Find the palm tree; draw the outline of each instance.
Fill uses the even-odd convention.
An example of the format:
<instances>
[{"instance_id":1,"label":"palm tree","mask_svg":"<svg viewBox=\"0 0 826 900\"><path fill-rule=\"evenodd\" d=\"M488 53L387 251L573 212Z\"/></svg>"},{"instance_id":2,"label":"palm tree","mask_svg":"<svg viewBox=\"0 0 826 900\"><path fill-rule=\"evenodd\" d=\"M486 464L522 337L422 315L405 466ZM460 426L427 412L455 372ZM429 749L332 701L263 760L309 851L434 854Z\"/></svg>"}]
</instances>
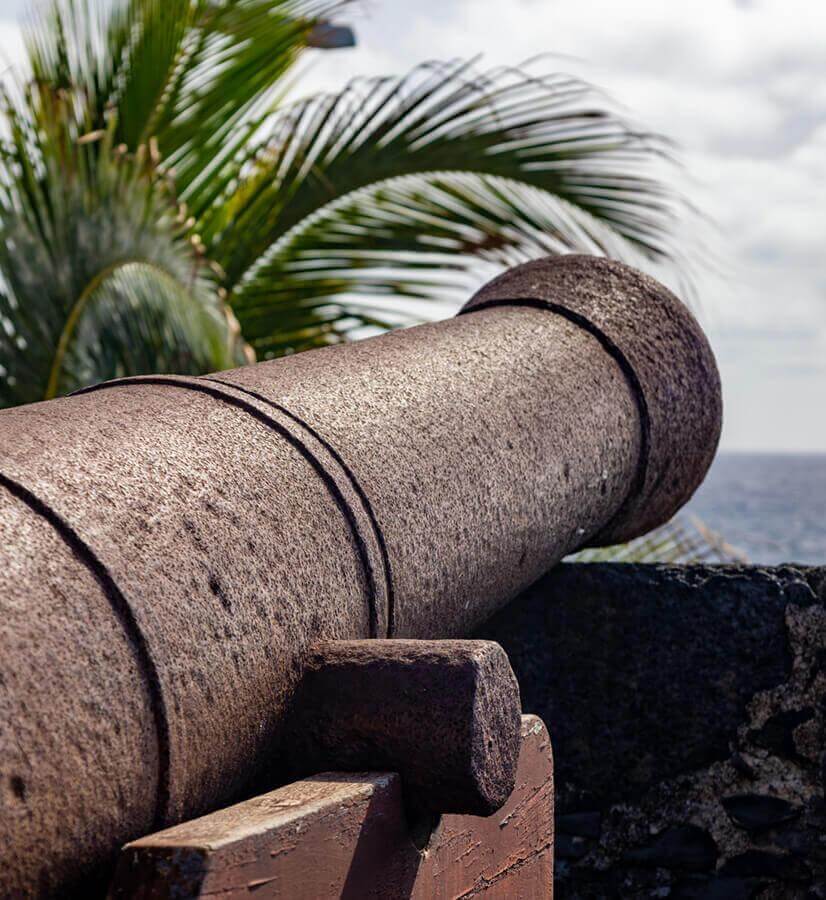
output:
<instances>
[{"instance_id":1,"label":"palm tree","mask_svg":"<svg viewBox=\"0 0 826 900\"><path fill-rule=\"evenodd\" d=\"M632 129L580 81L539 71L542 63L482 72L474 62L427 63L400 77L353 80L338 93L288 101L288 75L307 48L333 43L343 34L329 23L351 3L344 0L53 0L27 33L28 70L0 94L5 119L0 139L0 407L44 399L111 377L155 371L199 373L326 344L412 321L434 303L464 297L493 270L535 255L575 251L608 254L640 264L679 260L672 231L680 203L656 173L664 142Z\"/></svg>"}]
</instances>

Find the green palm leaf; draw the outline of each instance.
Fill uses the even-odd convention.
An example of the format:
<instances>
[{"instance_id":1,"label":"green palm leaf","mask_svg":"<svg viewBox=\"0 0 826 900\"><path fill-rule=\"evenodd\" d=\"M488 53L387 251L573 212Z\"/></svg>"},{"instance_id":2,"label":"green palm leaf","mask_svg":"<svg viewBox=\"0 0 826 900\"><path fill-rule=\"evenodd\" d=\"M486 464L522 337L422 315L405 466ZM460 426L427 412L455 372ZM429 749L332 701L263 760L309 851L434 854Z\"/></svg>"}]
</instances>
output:
<instances>
[{"instance_id":1,"label":"green palm leaf","mask_svg":"<svg viewBox=\"0 0 826 900\"><path fill-rule=\"evenodd\" d=\"M0 147L4 164L0 188L0 376L0 405L47 398L114 375L156 371L159 365L193 373L241 361L242 347L230 328L214 274L199 256L179 222L170 186L144 154L117 153L111 148L115 122L103 133L78 137L70 97L31 87L22 103L5 94L2 99L11 137Z\"/></svg>"},{"instance_id":2,"label":"green palm leaf","mask_svg":"<svg viewBox=\"0 0 826 900\"><path fill-rule=\"evenodd\" d=\"M664 152L661 142L632 130L617 117L596 107L589 87L564 76L532 76L528 71L501 69L478 75L468 63L420 66L404 78L357 80L338 95L318 97L289 107L274 117L269 138L263 143L247 175L203 226L204 240L227 273L227 286L233 288L278 239L330 202L365 187L404 175L467 172L509 178L555 195L611 226L623 238L654 258L674 251L667 238L675 211L674 198L663 185L644 173L652 158Z\"/></svg>"},{"instance_id":3,"label":"green palm leaf","mask_svg":"<svg viewBox=\"0 0 826 900\"><path fill-rule=\"evenodd\" d=\"M285 104L286 77L305 47L346 45L350 32L329 23L351 0L53 0L28 34L30 76L15 97L3 97L7 125L0 149L0 376L0 405L36 400L114 375L151 371L201 372L259 356L273 356L407 323L445 311L502 267L541 254L577 251L617 256L647 268L668 260L686 269L673 232L686 207L655 174L668 151L664 142L628 126L587 84L541 71L538 60L524 68L479 72L473 62L428 63L401 77L356 80L336 94Z\"/></svg>"},{"instance_id":4,"label":"green palm leaf","mask_svg":"<svg viewBox=\"0 0 826 900\"><path fill-rule=\"evenodd\" d=\"M217 265L204 258L196 223L180 202L180 192L189 186L190 203L197 201L196 181L210 196L210 174L236 155L244 130L227 140L238 123L252 130L257 107L269 103L283 74L310 39L322 13L337 8L340 3L246 0L218 3L207 0L55 0L27 33L31 79L1 97L10 136L3 142L0 178L0 406L45 398L112 376L156 371L199 372L224 368L250 358L216 276ZM172 182L171 162L183 167Z\"/></svg>"},{"instance_id":5,"label":"green palm leaf","mask_svg":"<svg viewBox=\"0 0 826 900\"><path fill-rule=\"evenodd\" d=\"M131 374L149 374L159 370L197 374L218 363L221 368L231 366L235 360L227 336L227 322L222 318L220 309L188 285L183 285L167 272L143 261L120 264L97 283L92 283L74 307L75 317L68 319L52 363L46 396L62 394L87 384Z\"/></svg>"},{"instance_id":6,"label":"green palm leaf","mask_svg":"<svg viewBox=\"0 0 826 900\"><path fill-rule=\"evenodd\" d=\"M544 191L504 178L457 172L401 177L361 190L328 205L293 228L270 249L265 258L235 291L233 305L246 337L260 358L300 349L315 342L333 342L367 327L388 328L428 316L427 304L440 303L445 315L470 295L478 284L502 268L540 255L576 252L618 256L643 262L644 256L612 229L588 213ZM399 305L400 298L422 302Z\"/></svg>"},{"instance_id":7,"label":"green palm leaf","mask_svg":"<svg viewBox=\"0 0 826 900\"><path fill-rule=\"evenodd\" d=\"M133 151L152 140L160 157L177 169L178 190L184 192L195 182L220 171L222 164L240 150L283 90L279 82L311 39L319 25L350 0L113 0L54 0L28 33L29 56L35 81L73 92L82 104L87 130L102 128L108 107L119 111L115 140Z\"/></svg>"}]
</instances>

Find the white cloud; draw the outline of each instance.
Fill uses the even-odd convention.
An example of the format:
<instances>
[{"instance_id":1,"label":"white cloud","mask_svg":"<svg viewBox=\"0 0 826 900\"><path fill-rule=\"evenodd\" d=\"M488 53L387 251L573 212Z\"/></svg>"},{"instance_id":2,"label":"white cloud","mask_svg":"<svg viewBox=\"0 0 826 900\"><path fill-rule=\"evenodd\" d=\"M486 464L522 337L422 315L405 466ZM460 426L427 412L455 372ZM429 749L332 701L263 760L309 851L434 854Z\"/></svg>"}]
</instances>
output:
<instances>
[{"instance_id":1,"label":"white cloud","mask_svg":"<svg viewBox=\"0 0 826 900\"><path fill-rule=\"evenodd\" d=\"M346 63L359 71L402 71L421 59L485 54L485 63L516 63L545 51L561 54L554 64L601 86L638 120L676 139L683 147L687 173L685 191L718 222L717 244L727 278L706 281L701 311L719 357L727 408L724 445L741 448L826 450L826 418L815 413L826 397L826 145L826 4L807 0L757 0L748 4L709 0L681 3L640 0L612 3L601 0L452 0L420 0L418 4L371 3L367 19L358 23L360 46ZM334 87L341 71L331 56L321 64L330 67L326 87Z\"/></svg>"}]
</instances>

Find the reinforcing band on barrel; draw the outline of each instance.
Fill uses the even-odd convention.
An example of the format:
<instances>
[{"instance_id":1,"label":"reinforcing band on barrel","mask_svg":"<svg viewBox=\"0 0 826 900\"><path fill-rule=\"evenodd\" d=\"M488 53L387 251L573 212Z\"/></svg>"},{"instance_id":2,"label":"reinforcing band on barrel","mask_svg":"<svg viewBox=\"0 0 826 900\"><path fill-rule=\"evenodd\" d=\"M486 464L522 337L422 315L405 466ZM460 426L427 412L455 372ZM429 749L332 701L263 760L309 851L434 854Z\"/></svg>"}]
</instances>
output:
<instances>
[{"instance_id":1,"label":"reinforcing band on barrel","mask_svg":"<svg viewBox=\"0 0 826 900\"><path fill-rule=\"evenodd\" d=\"M564 305L533 297L513 297L483 301L469 308L460 310L457 315L462 316L496 307L529 307L545 310L564 318L593 336L612 359L616 362L628 384L638 410L640 425L640 449L634 475L626 495L616 512L601 530L595 535L586 535L579 549L596 540L603 534L610 534L618 522L622 521L631 505L644 487L648 470L650 450L650 417L646 398L640 381L632 365L619 346L603 331L589 319Z\"/></svg>"},{"instance_id":2,"label":"reinforcing band on barrel","mask_svg":"<svg viewBox=\"0 0 826 900\"><path fill-rule=\"evenodd\" d=\"M386 638L392 638L395 632L395 603L391 564L383 532L379 524L370 500L351 469L338 452L317 430L282 405L275 402L260 393L227 380L205 375L203 379L227 386L246 394L274 408L289 418L318 441L340 466L351 486L361 501L372 528L380 552L386 593L386 617L387 621Z\"/></svg>"},{"instance_id":3,"label":"reinforcing band on barrel","mask_svg":"<svg viewBox=\"0 0 826 900\"><path fill-rule=\"evenodd\" d=\"M18 482L0 472L0 485L50 525L76 558L89 570L100 586L125 633L147 687L156 734L158 753L158 780L153 827L157 829L167 824L170 794L170 729L162 684L148 644L128 600L107 568L87 543L59 513ZM159 376L119 379L88 387L75 393L82 394L117 386L148 384L197 391L241 410L274 431L292 446L313 469L330 494L347 524L365 578L371 638L378 637L379 612L377 606L377 587L373 564L355 515L334 477L304 442L282 425L253 405L198 380L187 381ZM380 548L386 586L388 637L393 626L392 584L386 546L369 501L350 470L335 450L316 432L287 410L251 392L228 383L217 382L248 394L276 408L315 437L341 468L363 504Z\"/></svg>"},{"instance_id":4,"label":"reinforcing band on barrel","mask_svg":"<svg viewBox=\"0 0 826 900\"><path fill-rule=\"evenodd\" d=\"M393 637L395 628L395 610L392 571L385 539L369 498L350 467L335 448L317 430L291 411L260 393L227 380L210 376L189 379L160 376L141 376L117 379L81 389L75 394L85 394L112 387L151 385L198 392L240 410L280 436L308 463L328 491L347 524L365 578L370 637L379 637L379 605L381 596L386 606L387 637ZM51 507L14 480L0 473L0 484L49 524L96 579L126 633L147 686L157 737L159 768L154 828L166 824L170 794L170 731L162 685L148 645L129 602L106 567L79 534ZM623 516L644 485L648 466L650 435L649 413L643 389L632 365L619 347L589 319L563 305L536 298L517 297L491 300L459 313L464 315L498 306L518 306L542 309L561 316L594 337L619 367L630 389L639 412L640 428L640 450L631 485L619 508L601 532L608 533ZM356 514L345 496L339 483L342 476L358 498L378 549L380 558L375 566ZM285 417L305 435L305 439L245 399L220 388L246 395ZM311 448L311 442L317 443L329 457L326 465ZM377 583L377 567L382 569L382 590Z\"/></svg>"},{"instance_id":5,"label":"reinforcing band on barrel","mask_svg":"<svg viewBox=\"0 0 826 900\"><path fill-rule=\"evenodd\" d=\"M297 423L316 438L342 468L352 483L355 479L330 445L298 418L280 406L228 382L222 382L217 379L195 378L188 380L158 376L141 376L134 378L122 378L81 389L75 394L84 394L111 387L149 385L172 387L199 392L241 410L275 432L294 448L311 467L327 489L346 522L361 566L365 576L370 637L378 637L379 618L377 581L370 553L354 512L344 495L334 476L307 444L285 426L244 399L210 386L209 381L240 391L265 402ZM379 547L386 552L384 542L376 536ZM360 498L367 499L360 488L357 492ZM385 580L389 582L389 576L385 573Z\"/></svg>"},{"instance_id":6,"label":"reinforcing band on barrel","mask_svg":"<svg viewBox=\"0 0 826 900\"><path fill-rule=\"evenodd\" d=\"M160 828L165 825L170 794L170 733L167 708L159 675L145 638L136 620L132 609L109 571L88 545L69 524L47 504L18 482L0 472L0 485L51 526L74 556L91 574L99 584L126 636L146 685L155 728L158 754L158 779L153 827Z\"/></svg>"}]
</instances>

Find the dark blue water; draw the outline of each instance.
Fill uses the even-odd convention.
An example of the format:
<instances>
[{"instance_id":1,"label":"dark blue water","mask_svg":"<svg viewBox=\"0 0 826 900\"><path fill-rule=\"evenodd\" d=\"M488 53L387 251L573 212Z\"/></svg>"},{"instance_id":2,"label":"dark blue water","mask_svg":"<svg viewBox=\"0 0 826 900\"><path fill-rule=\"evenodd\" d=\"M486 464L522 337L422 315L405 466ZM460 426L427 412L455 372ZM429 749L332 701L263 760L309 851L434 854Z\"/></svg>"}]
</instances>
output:
<instances>
[{"instance_id":1,"label":"dark blue water","mask_svg":"<svg viewBox=\"0 0 826 900\"><path fill-rule=\"evenodd\" d=\"M731 544L744 551L752 562L769 563L792 562L826 564L826 455L792 455L723 453L717 457L704 483L688 506L687 511L698 516L712 529L718 532Z\"/></svg>"}]
</instances>

